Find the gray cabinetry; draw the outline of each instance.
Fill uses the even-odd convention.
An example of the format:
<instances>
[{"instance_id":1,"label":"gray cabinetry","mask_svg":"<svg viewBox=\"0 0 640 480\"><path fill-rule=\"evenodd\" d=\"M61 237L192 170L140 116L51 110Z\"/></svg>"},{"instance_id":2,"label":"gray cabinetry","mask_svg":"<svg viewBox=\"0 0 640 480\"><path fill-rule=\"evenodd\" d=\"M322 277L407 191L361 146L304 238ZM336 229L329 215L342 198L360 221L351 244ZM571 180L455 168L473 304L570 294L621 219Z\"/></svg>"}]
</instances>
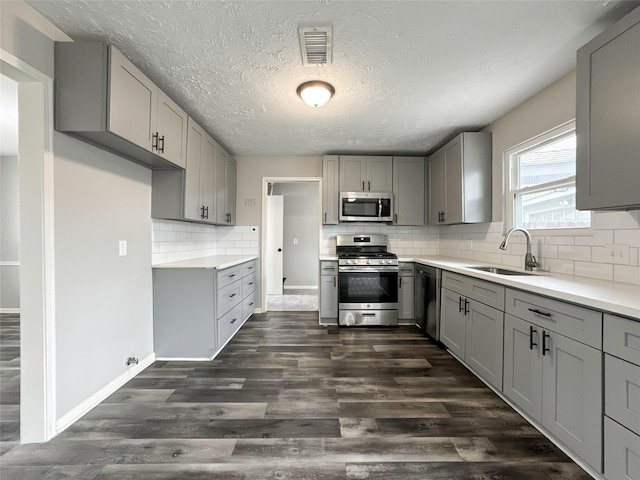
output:
<instances>
[{"instance_id":1,"label":"gray cabinetry","mask_svg":"<svg viewBox=\"0 0 640 480\"><path fill-rule=\"evenodd\" d=\"M103 43L60 42L55 44L55 128L122 155L136 162L152 168L184 168L186 149L187 114L172 101L120 52L111 45Z\"/></svg>"},{"instance_id":2,"label":"gray cabinetry","mask_svg":"<svg viewBox=\"0 0 640 480\"><path fill-rule=\"evenodd\" d=\"M483 379L498 389L502 390L503 347L504 287L488 282L445 271L442 278L441 329L441 341Z\"/></svg>"},{"instance_id":3,"label":"gray cabinetry","mask_svg":"<svg viewBox=\"0 0 640 480\"><path fill-rule=\"evenodd\" d=\"M428 158L428 190L429 203L428 216L430 225L491 222L491 133L479 132L464 132L455 137Z\"/></svg>"},{"instance_id":4,"label":"gray cabinetry","mask_svg":"<svg viewBox=\"0 0 640 480\"><path fill-rule=\"evenodd\" d=\"M335 155L325 155L323 158L323 193L322 198L323 220L323 224L338 224L339 220L339 156Z\"/></svg>"},{"instance_id":5,"label":"gray cabinetry","mask_svg":"<svg viewBox=\"0 0 640 480\"><path fill-rule=\"evenodd\" d=\"M561 442L596 470L602 472L602 352L590 344L599 345L598 339L592 339L592 331L601 332L602 326L601 314L585 308L523 292L507 289L505 310L504 371L504 394ZM574 333L581 341L567 337L566 333ZM575 330L576 323L580 323L581 327ZM583 334L575 334L582 329Z\"/></svg>"},{"instance_id":6,"label":"gray cabinetry","mask_svg":"<svg viewBox=\"0 0 640 480\"><path fill-rule=\"evenodd\" d=\"M393 157L393 182L394 204L394 223L397 225L410 225L415 226L424 225L425 221L425 161L423 157Z\"/></svg>"},{"instance_id":7,"label":"gray cabinetry","mask_svg":"<svg viewBox=\"0 0 640 480\"><path fill-rule=\"evenodd\" d=\"M399 265L398 284L398 320L415 320L415 268L414 263L406 262L401 262Z\"/></svg>"},{"instance_id":8,"label":"gray cabinetry","mask_svg":"<svg viewBox=\"0 0 640 480\"><path fill-rule=\"evenodd\" d=\"M235 225L236 221L236 195L237 165L235 160L225 151L221 148L218 148L215 164L215 181L216 203L216 212L215 216L217 224Z\"/></svg>"},{"instance_id":9,"label":"gray cabinetry","mask_svg":"<svg viewBox=\"0 0 640 480\"><path fill-rule=\"evenodd\" d=\"M384 156L339 156L339 187L341 192L357 192L364 191L392 193L393 189L393 164L392 157Z\"/></svg>"},{"instance_id":10,"label":"gray cabinetry","mask_svg":"<svg viewBox=\"0 0 640 480\"><path fill-rule=\"evenodd\" d=\"M337 283L338 265L338 261L320 261L320 289L319 293L320 299L320 315L321 321L329 320L332 324L334 320L337 323L338 313L338 287Z\"/></svg>"},{"instance_id":11,"label":"gray cabinetry","mask_svg":"<svg viewBox=\"0 0 640 480\"><path fill-rule=\"evenodd\" d=\"M576 129L578 138L576 164L576 208L587 210L612 209L631 209L640 207L640 73L640 7L636 9L577 51L577 96Z\"/></svg>"},{"instance_id":12,"label":"gray cabinetry","mask_svg":"<svg viewBox=\"0 0 640 480\"><path fill-rule=\"evenodd\" d=\"M242 264L220 270L209 268L153 268L154 280L154 347L157 358L164 359L212 359L227 343L254 311L256 287L255 259Z\"/></svg>"},{"instance_id":13,"label":"gray cabinetry","mask_svg":"<svg viewBox=\"0 0 640 480\"><path fill-rule=\"evenodd\" d=\"M604 338L605 364L604 379L605 389L604 446L604 472L607 479L612 480L640 479L640 321L625 318L607 314L604 318Z\"/></svg>"}]
</instances>

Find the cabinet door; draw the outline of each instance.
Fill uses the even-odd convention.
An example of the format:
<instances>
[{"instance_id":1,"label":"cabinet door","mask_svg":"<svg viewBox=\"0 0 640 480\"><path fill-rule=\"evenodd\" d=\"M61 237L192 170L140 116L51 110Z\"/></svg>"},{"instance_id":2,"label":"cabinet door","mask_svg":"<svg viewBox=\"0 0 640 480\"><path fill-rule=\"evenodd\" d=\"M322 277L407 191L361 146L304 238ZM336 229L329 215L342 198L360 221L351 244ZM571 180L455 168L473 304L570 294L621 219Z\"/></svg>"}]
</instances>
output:
<instances>
[{"instance_id":1,"label":"cabinet door","mask_svg":"<svg viewBox=\"0 0 640 480\"><path fill-rule=\"evenodd\" d=\"M425 192L424 187L425 176L424 165L424 158L420 157L393 157L393 185L395 216L394 221L395 225L410 225L414 226L424 225L424 211L425 201L424 196Z\"/></svg>"},{"instance_id":2,"label":"cabinet door","mask_svg":"<svg viewBox=\"0 0 640 480\"><path fill-rule=\"evenodd\" d=\"M601 209L640 206L640 136L637 129L640 124L640 68L640 9L631 13L578 51L577 86L577 110L576 125L578 138L576 164L576 203L578 209Z\"/></svg>"},{"instance_id":3,"label":"cabinet door","mask_svg":"<svg viewBox=\"0 0 640 480\"><path fill-rule=\"evenodd\" d=\"M226 224L226 195L227 197L225 181L226 183L226 175L227 153L221 148L219 148L216 157L214 178L215 202L215 207L216 211L215 218L216 223L221 224Z\"/></svg>"},{"instance_id":4,"label":"cabinet door","mask_svg":"<svg viewBox=\"0 0 640 480\"><path fill-rule=\"evenodd\" d=\"M466 322L467 329L466 338L465 361L475 372L499 390L502 391L503 369L503 348L504 312L472 300L469 307Z\"/></svg>"},{"instance_id":5,"label":"cabinet door","mask_svg":"<svg viewBox=\"0 0 640 480\"><path fill-rule=\"evenodd\" d=\"M456 293L442 288L441 315L441 341L455 354L463 360L465 356L466 320L464 312L460 307L464 304L464 297Z\"/></svg>"},{"instance_id":6,"label":"cabinet door","mask_svg":"<svg viewBox=\"0 0 640 480\"><path fill-rule=\"evenodd\" d=\"M323 224L338 224L339 220L339 203L338 176L339 172L338 161L339 157L336 155L325 155L323 158L323 219Z\"/></svg>"},{"instance_id":7,"label":"cabinet door","mask_svg":"<svg viewBox=\"0 0 640 480\"><path fill-rule=\"evenodd\" d=\"M212 223L215 221L214 174L217 146L216 142L212 140L206 133L203 138L200 178L200 196L201 202L204 207L204 220Z\"/></svg>"},{"instance_id":8,"label":"cabinet door","mask_svg":"<svg viewBox=\"0 0 640 480\"><path fill-rule=\"evenodd\" d=\"M365 190L375 192L393 192L393 162L392 157L384 156L368 156L366 161L367 165Z\"/></svg>"},{"instance_id":9,"label":"cabinet door","mask_svg":"<svg viewBox=\"0 0 640 480\"><path fill-rule=\"evenodd\" d=\"M188 115L162 91L158 89L157 123L158 143L157 153L164 158L183 168L187 167L186 166L187 134Z\"/></svg>"},{"instance_id":10,"label":"cabinet door","mask_svg":"<svg viewBox=\"0 0 640 480\"><path fill-rule=\"evenodd\" d=\"M605 416L604 419L604 469L605 477L609 480L636 480L640 479L640 436L627 429Z\"/></svg>"},{"instance_id":11,"label":"cabinet door","mask_svg":"<svg viewBox=\"0 0 640 480\"><path fill-rule=\"evenodd\" d=\"M464 217L463 206L463 164L462 157L463 153L462 146L462 136L458 136L445 147L444 151L445 161L445 205L444 224L454 224L461 223Z\"/></svg>"},{"instance_id":12,"label":"cabinet door","mask_svg":"<svg viewBox=\"0 0 640 480\"><path fill-rule=\"evenodd\" d=\"M158 90L156 86L118 50L111 48L110 52L111 58L109 102L109 130L134 144L151 151L152 137L156 130L157 108L157 98Z\"/></svg>"},{"instance_id":13,"label":"cabinet door","mask_svg":"<svg viewBox=\"0 0 640 480\"><path fill-rule=\"evenodd\" d=\"M440 150L433 155L428 160L428 199L428 221L430 225L439 225L441 222L441 216L445 209L445 174L444 151Z\"/></svg>"},{"instance_id":14,"label":"cabinet door","mask_svg":"<svg viewBox=\"0 0 640 480\"><path fill-rule=\"evenodd\" d=\"M582 459L598 471L601 471L602 421L602 352L556 333L551 333L546 340L546 347L551 349L543 357L543 396L542 425Z\"/></svg>"},{"instance_id":15,"label":"cabinet door","mask_svg":"<svg viewBox=\"0 0 640 480\"><path fill-rule=\"evenodd\" d=\"M225 171L225 189L226 193L225 200L226 210L225 215L226 223L232 225L236 225L236 192L237 170L237 165L236 161L227 155L227 159Z\"/></svg>"},{"instance_id":16,"label":"cabinet door","mask_svg":"<svg viewBox=\"0 0 640 480\"><path fill-rule=\"evenodd\" d=\"M364 191L366 188L365 178L366 179L366 156L339 156L339 180L340 192L357 192Z\"/></svg>"},{"instance_id":17,"label":"cabinet door","mask_svg":"<svg viewBox=\"0 0 640 480\"><path fill-rule=\"evenodd\" d=\"M184 212L185 219L199 220L203 220L203 204L200 197L201 179L201 170L203 145L206 134L199 125L189 117L188 121L187 144L187 160L185 173Z\"/></svg>"},{"instance_id":18,"label":"cabinet door","mask_svg":"<svg viewBox=\"0 0 640 480\"><path fill-rule=\"evenodd\" d=\"M400 276L398 279L398 318L400 319L411 320L415 318L414 310L415 288L415 281L414 277L408 276Z\"/></svg>"},{"instance_id":19,"label":"cabinet door","mask_svg":"<svg viewBox=\"0 0 640 480\"><path fill-rule=\"evenodd\" d=\"M338 318L337 275L321 275L320 280L320 318Z\"/></svg>"},{"instance_id":20,"label":"cabinet door","mask_svg":"<svg viewBox=\"0 0 640 480\"><path fill-rule=\"evenodd\" d=\"M503 393L519 407L539 423L542 417L542 377L541 344L542 332L541 328L511 315L506 314L504 324L504 360Z\"/></svg>"}]
</instances>

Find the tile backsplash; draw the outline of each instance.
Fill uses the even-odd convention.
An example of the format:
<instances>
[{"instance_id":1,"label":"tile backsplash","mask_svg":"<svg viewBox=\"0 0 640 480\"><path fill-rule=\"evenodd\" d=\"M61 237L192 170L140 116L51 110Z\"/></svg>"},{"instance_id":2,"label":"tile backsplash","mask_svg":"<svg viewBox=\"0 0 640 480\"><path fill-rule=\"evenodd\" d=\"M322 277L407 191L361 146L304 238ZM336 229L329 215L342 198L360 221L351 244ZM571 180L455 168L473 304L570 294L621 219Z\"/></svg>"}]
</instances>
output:
<instances>
[{"instance_id":1,"label":"tile backsplash","mask_svg":"<svg viewBox=\"0 0 640 480\"><path fill-rule=\"evenodd\" d=\"M592 228L580 234L561 236L556 235L550 236L538 235L532 230L532 251L545 271L640 285L640 210L624 212L592 212ZM516 233L511 237L507 251L498 249L505 231L502 222L466 225L410 227L360 224L327 225L323 227L320 255L335 255L335 234L354 233L382 233L388 235L390 250L402 257L445 256L519 268L523 267L526 248L524 235ZM260 239L259 228L255 226L213 226L153 219L152 264L156 264L214 255L260 255Z\"/></svg>"},{"instance_id":2,"label":"tile backsplash","mask_svg":"<svg viewBox=\"0 0 640 480\"><path fill-rule=\"evenodd\" d=\"M165 220L152 219L152 265L213 255L259 255L259 230L257 226L216 226Z\"/></svg>"},{"instance_id":3,"label":"tile backsplash","mask_svg":"<svg viewBox=\"0 0 640 480\"><path fill-rule=\"evenodd\" d=\"M582 234L562 236L552 236L536 235L535 230L531 230L532 238L532 253L542 265L541 269L552 272L640 285L640 266L639 262L640 240L640 210L624 212L592 212L592 228ZM507 266L523 268L526 249L526 241L524 235L516 233L511 237L506 252L499 249L505 230L501 221L488 224L464 225L441 227L439 235L439 254L443 256L454 257Z\"/></svg>"}]
</instances>

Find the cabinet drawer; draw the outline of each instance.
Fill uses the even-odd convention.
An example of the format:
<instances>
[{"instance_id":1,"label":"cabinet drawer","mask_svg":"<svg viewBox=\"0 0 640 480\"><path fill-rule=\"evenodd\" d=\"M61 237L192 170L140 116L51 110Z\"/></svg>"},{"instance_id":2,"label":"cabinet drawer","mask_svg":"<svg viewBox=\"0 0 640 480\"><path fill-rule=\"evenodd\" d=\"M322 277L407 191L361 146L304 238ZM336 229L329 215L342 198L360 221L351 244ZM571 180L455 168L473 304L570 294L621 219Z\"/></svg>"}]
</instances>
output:
<instances>
[{"instance_id":1,"label":"cabinet drawer","mask_svg":"<svg viewBox=\"0 0 640 480\"><path fill-rule=\"evenodd\" d=\"M505 296L505 287L494 283L481 280L466 276L445 271L442 277L442 285L443 287L487 305L500 310L504 310Z\"/></svg>"},{"instance_id":2,"label":"cabinet drawer","mask_svg":"<svg viewBox=\"0 0 640 480\"><path fill-rule=\"evenodd\" d=\"M255 291L246 297L243 301L242 306L242 314L243 320L247 318L253 313L255 306Z\"/></svg>"},{"instance_id":3,"label":"cabinet drawer","mask_svg":"<svg viewBox=\"0 0 640 480\"><path fill-rule=\"evenodd\" d=\"M506 289L506 299L505 312L548 329L567 336L582 343L592 346L598 349L602 349L602 314L596 311L545 297L516 290Z\"/></svg>"},{"instance_id":4,"label":"cabinet drawer","mask_svg":"<svg viewBox=\"0 0 640 480\"><path fill-rule=\"evenodd\" d=\"M240 265L232 267L226 269L217 271L217 286L218 290L240 279L241 275L242 269Z\"/></svg>"},{"instance_id":5,"label":"cabinet drawer","mask_svg":"<svg viewBox=\"0 0 640 480\"><path fill-rule=\"evenodd\" d=\"M321 261L320 264L320 269L321 275L336 275L338 271L338 262L334 261Z\"/></svg>"},{"instance_id":6,"label":"cabinet drawer","mask_svg":"<svg viewBox=\"0 0 640 480\"><path fill-rule=\"evenodd\" d=\"M400 263L399 266L399 276L414 276L415 274L415 265L416 264L407 262L408 263Z\"/></svg>"},{"instance_id":7,"label":"cabinet drawer","mask_svg":"<svg viewBox=\"0 0 640 480\"><path fill-rule=\"evenodd\" d=\"M605 355L605 414L617 421L640 436L640 366L638 366L609 355Z\"/></svg>"},{"instance_id":8,"label":"cabinet drawer","mask_svg":"<svg viewBox=\"0 0 640 480\"><path fill-rule=\"evenodd\" d=\"M445 270L442 274L442 287L460 294L466 295L466 282L469 277L462 275L450 272Z\"/></svg>"},{"instance_id":9,"label":"cabinet drawer","mask_svg":"<svg viewBox=\"0 0 640 480\"><path fill-rule=\"evenodd\" d=\"M604 351L635 364L640 366L640 321L636 321L629 319L616 316L609 314L605 314L603 323L604 335Z\"/></svg>"},{"instance_id":10,"label":"cabinet drawer","mask_svg":"<svg viewBox=\"0 0 640 480\"><path fill-rule=\"evenodd\" d=\"M604 454L605 458L604 467L604 471L605 477L609 480L640 480L640 437L605 416L604 419Z\"/></svg>"},{"instance_id":11,"label":"cabinet drawer","mask_svg":"<svg viewBox=\"0 0 640 480\"><path fill-rule=\"evenodd\" d=\"M228 339L232 337L242 323L242 305L240 303L226 314L217 320L218 330L218 340L217 347L220 348L226 343Z\"/></svg>"},{"instance_id":12,"label":"cabinet drawer","mask_svg":"<svg viewBox=\"0 0 640 480\"><path fill-rule=\"evenodd\" d=\"M254 261L247 262L241 265L241 274L243 277L256 272L256 260L252 260Z\"/></svg>"},{"instance_id":13,"label":"cabinet drawer","mask_svg":"<svg viewBox=\"0 0 640 480\"><path fill-rule=\"evenodd\" d=\"M242 300L242 282L237 281L223 288L218 289L216 298L217 302L217 317L219 318Z\"/></svg>"},{"instance_id":14,"label":"cabinet drawer","mask_svg":"<svg viewBox=\"0 0 640 480\"><path fill-rule=\"evenodd\" d=\"M246 276L242 278L242 297L244 298L248 295L256 290L256 277L255 273Z\"/></svg>"}]
</instances>

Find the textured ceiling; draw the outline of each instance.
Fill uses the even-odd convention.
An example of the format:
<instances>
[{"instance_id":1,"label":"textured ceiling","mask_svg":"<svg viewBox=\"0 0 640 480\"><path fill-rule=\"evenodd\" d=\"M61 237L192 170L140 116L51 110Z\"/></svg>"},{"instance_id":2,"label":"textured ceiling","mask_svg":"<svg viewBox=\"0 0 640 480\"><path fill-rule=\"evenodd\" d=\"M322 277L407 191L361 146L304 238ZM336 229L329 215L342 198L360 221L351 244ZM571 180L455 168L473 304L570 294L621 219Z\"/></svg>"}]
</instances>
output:
<instances>
[{"instance_id":1,"label":"textured ceiling","mask_svg":"<svg viewBox=\"0 0 640 480\"><path fill-rule=\"evenodd\" d=\"M75 40L101 40L113 43L234 155L317 155L329 153L393 153L424 154L460 130L482 128L575 67L575 50L640 3L611 1L157 1L31 1L27 2ZM320 67L303 67L297 31L299 26L333 26L333 63ZM298 84L311 79L324 79L335 86L336 96L323 108L311 109L295 95Z\"/></svg>"}]
</instances>

